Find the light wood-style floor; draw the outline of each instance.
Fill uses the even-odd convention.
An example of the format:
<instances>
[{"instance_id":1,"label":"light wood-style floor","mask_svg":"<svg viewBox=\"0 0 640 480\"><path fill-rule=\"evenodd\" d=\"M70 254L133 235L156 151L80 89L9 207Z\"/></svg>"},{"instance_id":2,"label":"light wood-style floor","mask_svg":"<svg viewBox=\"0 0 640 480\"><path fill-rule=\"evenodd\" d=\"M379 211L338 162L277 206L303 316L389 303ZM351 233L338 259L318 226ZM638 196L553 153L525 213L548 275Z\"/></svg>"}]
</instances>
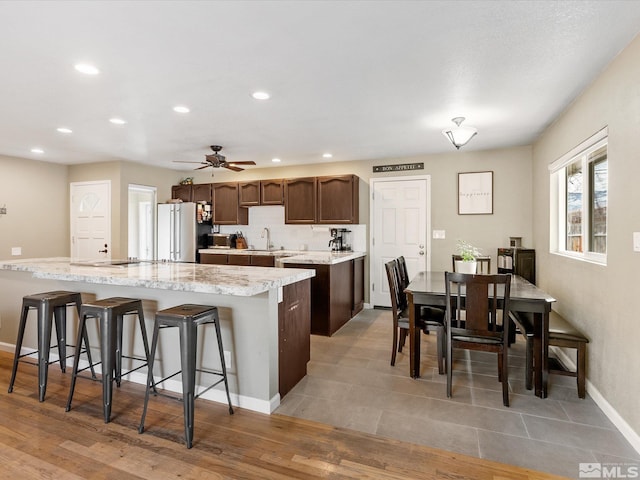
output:
<instances>
[{"instance_id":1,"label":"light wood-style floor","mask_svg":"<svg viewBox=\"0 0 640 480\"><path fill-rule=\"evenodd\" d=\"M152 398L144 435L137 433L144 393L144 386L126 382L114 394L112 422L106 425L102 419L100 383L78 379L72 410L65 413L70 371L63 375L57 365L50 366L46 401L39 404L37 397L37 368L21 363L13 393L7 393L13 355L0 351L0 478L39 479L247 479L312 479L316 478L403 479L453 478L460 479L549 479L558 477L453 453L275 414L270 416L240 409L231 417L224 405L204 400L197 400L194 446L189 450L183 444L182 404L163 397Z\"/></svg>"}]
</instances>

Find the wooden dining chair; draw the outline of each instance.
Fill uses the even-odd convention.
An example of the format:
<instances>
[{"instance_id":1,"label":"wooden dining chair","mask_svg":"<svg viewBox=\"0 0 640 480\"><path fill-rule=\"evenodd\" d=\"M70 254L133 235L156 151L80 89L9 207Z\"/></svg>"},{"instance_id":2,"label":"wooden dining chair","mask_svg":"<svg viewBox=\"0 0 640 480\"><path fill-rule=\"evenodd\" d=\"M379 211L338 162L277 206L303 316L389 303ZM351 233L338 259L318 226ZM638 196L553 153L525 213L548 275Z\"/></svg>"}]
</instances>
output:
<instances>
[{"instance_id":1,"label":"wooden dining chair","mask_svg":"<svg viewBox=\"0 0 640 480\"><path fill-rule=\"evenodd\" d=\"M444 309L436 307L422 305L420 308L420 314L422 318L427 318L442 324L444 324L444 315L445 313ZM396 259L400 280L400 288L403 293L408 286L410 282L407 266L404 256L400 256Z\"/></svg>"},{"instance_id":2,"label":"wooden dining chair","mask_svg":"<svg viewBox=\"0 0 640 480\"><path fill-rule=\"evenodd\" d=\"M445 327L447 339L446 349L447 389L447 397L452 397L453 348L458 348L498 353L498 377L502 384L503 404L509 407L508 376L508 338L510 322L508 322L511 274L478 275L450 272L445 272L446 304Z\"/></svg>"},{"instance_id":3,"label":"wooden dining chair","mask_svg":"<svg viewBox=\"0 0 640 480\"><path fill-rule=\"evenodd\" d=\"M391 366L395 366L396 356L396 352L401 352L408 335L409 327L409 317L408 302L403 288L401 288L402 275L398 267L398 263L395 259L386 263L385 267L388 281L392 307L393 323L393 338L391 362ZM445 370L444 363L444 354L445 340L443 319L439 320L431 317L420 314L416 320L416 327L425 333L434 331L437 335L437 357L439 374L443 374Z\"/></svg>"}]
</instances>

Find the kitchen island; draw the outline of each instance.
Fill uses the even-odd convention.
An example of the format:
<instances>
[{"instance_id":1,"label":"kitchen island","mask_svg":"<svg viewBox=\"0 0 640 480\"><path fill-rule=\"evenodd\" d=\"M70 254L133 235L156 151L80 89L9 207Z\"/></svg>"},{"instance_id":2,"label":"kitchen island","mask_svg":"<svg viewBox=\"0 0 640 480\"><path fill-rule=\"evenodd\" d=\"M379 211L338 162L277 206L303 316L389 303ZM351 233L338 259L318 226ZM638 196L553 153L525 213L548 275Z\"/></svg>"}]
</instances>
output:
<instances>
[{"instance_id":1,"label":"kitchen island","mask_svg":"<svg viewBox=\"0 0 640 480\"><path fill-rule=\"evenodd\" d=\"M269 414L279 405L280 398L306 374L306 364L309 359L310 299L310 280L316 272L309 269L295 269L225 266L162 262L123 263L119 265L94 263L78 264L67 258L46 258L5 261L0 262L0 313L4 349L11 351L16 338L21 302L24 295L53 290L72 290L81 292L86 299L122 296L142 299L149 331L156 311L184 303L213 305L219 308L224 349L227 354L229 384L234 405ZM179 369L180 358L176 331L161 338L156 359L156 375L163 376ZM218 368L219 364L215 336L209 331L199 339L199 362L206 368ZM35 322L29 321L24 346L36 346ZM125 354L142 355L142 345L129 342L125 333ZM205 393L202 397L225 403L224 390L213 389ZM129 380L145 384L145 371L132 373ZM167 381L163 388L179 391L179 380ZM89 343L98 345L97 337L93 331ZM74 332L77 326L69 324L69 332Z\"/></svg>"}]
</instances>

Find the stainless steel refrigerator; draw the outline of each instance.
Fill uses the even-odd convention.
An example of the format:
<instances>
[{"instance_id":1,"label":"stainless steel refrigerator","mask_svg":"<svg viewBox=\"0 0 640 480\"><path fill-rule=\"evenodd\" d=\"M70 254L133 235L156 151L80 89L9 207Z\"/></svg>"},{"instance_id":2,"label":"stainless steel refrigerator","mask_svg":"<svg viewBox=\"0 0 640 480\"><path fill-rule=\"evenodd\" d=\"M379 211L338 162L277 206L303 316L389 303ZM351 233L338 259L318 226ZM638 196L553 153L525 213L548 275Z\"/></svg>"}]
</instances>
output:
<instances>
[{"instance_id":1,"label":"stainless steel refrigerator","mask_svg":"<svg viewBox=\"0 0 640 480\"><path fill-rule=\"evenodd\" d=\"M196 210L196 203L176 203L158 204L157 227L157 259L161 261L192 262L196 262L196 256L198 241L197 233Z\"/></svg>"}]
</instances>

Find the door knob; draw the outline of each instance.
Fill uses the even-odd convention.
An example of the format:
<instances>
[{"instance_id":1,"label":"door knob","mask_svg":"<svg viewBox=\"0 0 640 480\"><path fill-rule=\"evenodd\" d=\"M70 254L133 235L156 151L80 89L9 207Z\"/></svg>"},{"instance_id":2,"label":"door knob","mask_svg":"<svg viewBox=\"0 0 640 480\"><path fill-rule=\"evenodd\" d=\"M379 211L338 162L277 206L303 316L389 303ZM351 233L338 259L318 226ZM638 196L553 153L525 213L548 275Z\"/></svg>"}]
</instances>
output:
<instances>
[{"instance_id":1,"label":"door knob","mask_svg":"<svg viewBox=\"0 0 640 480\"><path fill-rule=\"evenodd\" d=\"M424 251L420 250L422 251L419 251L419 255L423 256L424 255Z\"/></svg>"},{"instance_id":2,"label":"door knob","mask_svg":"<svg viewBox=\"0 0 640 480\"><path fill-rule=\"evenodd\" d=\"M105 244L104 247L105 247L104 250L98 250L99 253L108 253L107 244Z\"/></svg>"},{"instance_id":3,"label":"door knob","mask_svg":"<svg viewBox=\"0 0 640 480\"><path fill-rule=\"evenodd\" d=\"M419 245L419 248L422 249L424 248L424 245Z\"/></svg>"}]
</instances>

